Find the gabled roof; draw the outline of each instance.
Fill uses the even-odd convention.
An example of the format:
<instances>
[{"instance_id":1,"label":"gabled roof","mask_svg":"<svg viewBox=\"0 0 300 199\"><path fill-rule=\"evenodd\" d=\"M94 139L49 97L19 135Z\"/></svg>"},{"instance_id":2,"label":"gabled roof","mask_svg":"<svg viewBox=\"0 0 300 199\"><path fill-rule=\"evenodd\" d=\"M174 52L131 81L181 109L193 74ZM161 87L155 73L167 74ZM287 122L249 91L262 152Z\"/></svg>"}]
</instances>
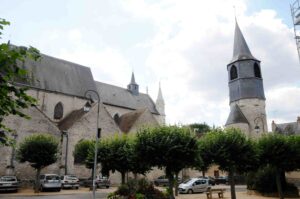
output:
<instances>
[{"instance_id":1,"label":"gabled roof","mask_svg":"<svg viewBox=\"0 0 300 199\"><path fill-rule=\"evenodd\" d=\"M150 112L155 114L159 114L159 113L156 109L155 104L151 98L148 94L139 93L138 95L134 95L129 91L126 89L112 85L111 85L104 83L95 81L96 86L101 99L101 103L114 106L122 107L134 110L139 109L147 108Z\"/></svg>"},{"instance_id":2,"label":"gabled roof","mask_svg":"<svg viewBox=\"0 0 300 199\"><path fill-rule=\"evenodd\" d=\"M225 125L227 125L239 123L245 123L249 124L248 120L246 118L240 109L238 105L235 104L231 109L230 113Z\"/></svg>"},{"instance_id":3,"label":"gabled roof","mask_svg":"<svg viewBox=\"0 0 300 199\"><path fill-rule=\"evenodd\" d=\"M123 133L128 133L134 124L137 120L146 110L147 109L140 109L138 110L123 114L119 119L119 127Z\"/></svg>"},{"instance_id":4,"label":"gabled roof","mask_svg":"<svg viewBox=\"0 0 300 199\"><path fill-rule=\"evenodd\" d=\"M231 63L239 60L252 59L257 60L251 53L249 48L243 35L241 31L237 22L237 20L235 26L234 42L233 53L233 57L231 61Z\"/></svg>"},{"instance_id":5,"label":"gabled roof","mask_svg":"<svg viewBox=\"0 0 300 199\"><path fill-rule=\"evenodd\" d=\"M274 124L276 125L275 132L288 135L299 134L300 134L300 124L297 123L299 122L290 122L290 123Z\"/></svg>"},{"instance_id":6,"label":"gabled roof","mask_svg":"<svg viewBox=\"0 0 300 199\"><path fill-rule=\"evenodd\" d=\"M85 113L82 107L81 109L72 111L70 114L69 114L62 120L58 123L58 128L62 131L67 130L73 126L76 122L86 114L86 111Z\"/></svg>"},{"instance_id":7,"label":"gabled roof","mask_svg":"<svg viewBox=\"0 0 300 199\"><path fill-rule=\"evenodd\" d=\"M27 70L28 78L24 81L19 81L18 83L24 84L30 87L71 95L73 96L84 97L85 91L93 89L96 90L94 80L90 68L63 60L45 55L41 53L41 59L36 61L31 60L27 60L21 67Z\"/></svg>"}]
</instances>

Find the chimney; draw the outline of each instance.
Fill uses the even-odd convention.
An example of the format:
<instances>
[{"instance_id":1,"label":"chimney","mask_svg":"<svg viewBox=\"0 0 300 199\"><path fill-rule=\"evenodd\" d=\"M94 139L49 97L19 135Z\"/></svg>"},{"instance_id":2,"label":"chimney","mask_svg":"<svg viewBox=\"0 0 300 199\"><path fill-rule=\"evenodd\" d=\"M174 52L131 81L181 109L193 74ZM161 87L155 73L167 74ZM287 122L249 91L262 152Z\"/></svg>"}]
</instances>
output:
<instances>
[{"instance_id":1,"label":"chimney","mask_svg":"<svg viewBox=\"0 0 300 199\"><path fill-rule=\"evenodd\" d=\"M300 116L298 116L297 119L297 123L300 123Z\"/></svg>"}]
</instances>

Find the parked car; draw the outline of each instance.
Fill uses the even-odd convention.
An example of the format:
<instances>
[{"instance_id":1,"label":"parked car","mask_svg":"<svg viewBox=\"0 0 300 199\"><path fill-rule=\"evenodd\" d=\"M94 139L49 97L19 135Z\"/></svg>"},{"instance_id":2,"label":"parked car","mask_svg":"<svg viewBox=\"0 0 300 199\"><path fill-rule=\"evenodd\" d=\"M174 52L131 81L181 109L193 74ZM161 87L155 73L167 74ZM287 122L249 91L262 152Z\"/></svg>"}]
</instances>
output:
<instances>
[{"instance_id":1,"label":"parked car","mask_svg":"<svg viewBox=\"0 0 300 199\"><path fill-rule=\"evenodd\" d=\"M17 192L19 187L19 183L16 177L17 176L1 176L0 179L0 191L13 191Z\"/></svg>"},{"instance_id":2,"label":"parked car","mask_svg":"<svg viewBox=\"0 0 300 199\"><path fill-rule=\"evenodd\" d=\"M98 175L97 177L96 175L96 179L95 183L97 188L103 187L108 188L110 187L110 182L109 178L104 176L102 177ZM83 181L83 186L88 187L92 187L93 185L93 181L91 176L90 178L87 178L89 179Z\"/></svg>"},{"instance_id":3,"label":"parked car","mask_svg":"<svg viewBox=\"0 0 300 199\"><path fill-rule=\"evenodd\" d=\"M215 180L216 179L210 176L206 177L205 175L205 177L201 176L198 178L208 179L209 183L209 184L214 186L216 184Z\"/></svg>"},{"instance_id":4,"label":"parked car","mask_svg":"<svg viewBox=\"0 0 300 199\"><path fill-rule=\"evenodd\" d=\"M220 176L215 178L215 182L217 185L220 184L228 184L228 176Z\"/></svg>"},{"instance_id":5,"label":"parked car","mask_svg":"<svg viewBox=\"0 0 300 199\"><path fill-rule=\"evenodd\" d=\"M65 176L61 176L61 182L62 186L60 187L65 188L73 188L78 189L79 187L79 180L76 176L72 175L63 175Z\"/></svg>"},{"instance_id":6,"label":"parked car","mask_svg":"<svg viewBox=\"0 0 300 199\"><path fill-rule=\"evenodd\" d=\"M179 193L187 193L192 194L190 193L204 192L208 190L209 187L210 189L209 181L208 179L198 178L191 178L180 184L178 188Z\"/></svg>"},{"instance_id":7,"label":"parked car","mask_svg":"<svg viewBox=\"0 0 300 199\"><path fill-rule=\"evenodd\" d=\"M39 182L40 180L40 190L43 191L47 189L51 189L53 190L60 191L61 189L61 185L62 187L61 181L59 176L55 174L42 174L44 175L40 175Z\"/></svg>"},{"instance_id":8,"label":"parked car","mask_svg":"<svg viewBox=\"0 0 300 199\"><path fill-rule=\"evenodd\" d=\"M168 178L164 175L163 175L161 176L160 176L154 180L154 185L157 186L168 186L169 182ZM180 177L178 179L178 183L181 183L182 181Z\"/></svg>"}]
</instances>

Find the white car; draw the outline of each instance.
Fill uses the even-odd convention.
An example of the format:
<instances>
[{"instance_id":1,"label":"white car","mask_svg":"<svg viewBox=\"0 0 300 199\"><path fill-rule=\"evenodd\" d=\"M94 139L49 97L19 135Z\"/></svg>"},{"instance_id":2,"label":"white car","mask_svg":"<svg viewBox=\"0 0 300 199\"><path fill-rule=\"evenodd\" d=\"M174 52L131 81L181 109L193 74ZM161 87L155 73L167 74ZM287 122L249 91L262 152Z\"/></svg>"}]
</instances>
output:
<instances>
[{"instance_id":1,"label":"white car","mask_svg":"<svg viewBox=\"0 0 300 199\"><path fill-rule=\"evenodd\" d=\"M78 189L79 187L79 181L77 177L73 175L63 175L65 176L61 176L61 180L62 188L73 188Z\"/></svg>"},{"instance_id":2,"label":"white car","mask_svg":"<svg viewBox=\"0 0 300 199\"><path fill-rule=\"evenodd\" d=\"M43 174L42 176L41 174L39 178L40 182L40 191L43 191L47 189L52 189L58 191L62 190L61 189L61 185L62 187L61 181L59 176L55 174Z\"/></svg>"},{"instance_id":3,"label":"white car","mask_svg":"<svg viewBox=\"0 0 300 199\"><path fill-rule=\"evenodd\" d=\"M192 179L187 180L179 185L179 190L178 188L179 193L188 193L190 194L199 192L203 192L207 191L210 187L208 179L194 178L190 178Z\"/></svg>"}]
</instances>

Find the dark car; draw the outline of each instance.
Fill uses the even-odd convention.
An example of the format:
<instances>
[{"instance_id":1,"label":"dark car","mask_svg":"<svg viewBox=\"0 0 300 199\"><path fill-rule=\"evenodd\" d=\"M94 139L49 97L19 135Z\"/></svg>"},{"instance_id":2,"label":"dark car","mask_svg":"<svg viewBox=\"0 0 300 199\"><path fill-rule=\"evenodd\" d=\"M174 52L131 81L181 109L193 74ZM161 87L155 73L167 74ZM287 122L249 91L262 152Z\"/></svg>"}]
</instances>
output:
<instances>
[{"instance_id":1,"label":"dark car","mask_svg":"<svg viewBox=\"0 0 300 199\"><path fill-rule=\"evenodd\" d=\"M103 187L108 188L110 187L110 181L108 177L104 177L96 176L96 179L95 184L97 188ZM92 187L93 185L93 181L91 177L83 181L83 186L86 187Z\"/></svg>"},{"instance_id":2,"label":"dark car","mask_svg":"<svg viewBox=\"0 0 300 199\"><path fill-rule=\"evenodd\" d=\"M228 184L228 176L218 176L220 177L216 177L215 180L215 184Z\"/></svg>"},{"instance_id":3,"label":"dark car","mask_svg":"<svg viewBox=\"0 0 300 199\"><path fill-rule=\"evenodd\" d=\"M216 183L215 180L216 179L210 176L206 177L205 175L205 177L201 176L199 178L207 179L209 183L209 185L213 185L213 187Z\"/></svg>"},{"instance_id":4,"label":"dark car","mask_svg":"<svg viewBox=\"0 0 300 199\"><path fill-rule=\"evenodd\" d=\"M168 186L169 182L168 178L164 175L162 176L160 176L154 180L154 185L159 186ZM178 184L181 183L181 178L178 178Z\"/></svg>"},{"instance_id":5,"label":"dark car","mask_svg":"<svg viewBox=\"0 0 300 199\"><path fill-rule=\"evenodd\" d=\"M17 176L1 176L0 179L0 191L13 191L17 192L19 187L19 183L16 177Z\"/></svg>"}]
</instances>

